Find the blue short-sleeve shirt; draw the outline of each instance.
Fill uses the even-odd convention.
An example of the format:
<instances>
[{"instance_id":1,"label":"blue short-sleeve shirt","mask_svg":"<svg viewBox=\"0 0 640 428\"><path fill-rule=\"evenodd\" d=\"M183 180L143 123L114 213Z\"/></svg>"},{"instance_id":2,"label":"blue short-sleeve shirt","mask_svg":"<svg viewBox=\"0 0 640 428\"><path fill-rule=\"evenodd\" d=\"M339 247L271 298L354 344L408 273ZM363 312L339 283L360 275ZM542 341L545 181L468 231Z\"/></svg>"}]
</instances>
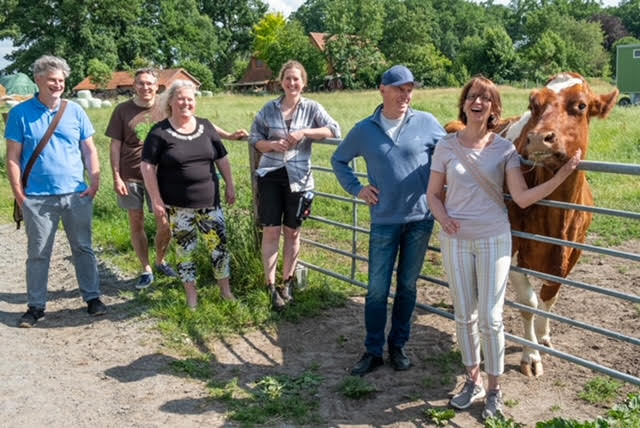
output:
<instances>
[{"instance_id":1,"label":"blue short-sleeve shirt","mask_svg":"<svg viewBox=\"0 0 640 428\"><path fill-rule=\"evenodd\" d=\"M87 115L81 106L73 102L69 101L62 118L50 140L36 161L29 177L25 191L26 195L58 195L84 191L87 187L84 178L84 167L80 143L93 135L95 131ZM58 110L52 111L38 99L38 93L32 98L19 104L10 111L5 132L5 138L23 145L20 163L23 172L26 165L56 114Z\"/></svg>"}]
</instances>

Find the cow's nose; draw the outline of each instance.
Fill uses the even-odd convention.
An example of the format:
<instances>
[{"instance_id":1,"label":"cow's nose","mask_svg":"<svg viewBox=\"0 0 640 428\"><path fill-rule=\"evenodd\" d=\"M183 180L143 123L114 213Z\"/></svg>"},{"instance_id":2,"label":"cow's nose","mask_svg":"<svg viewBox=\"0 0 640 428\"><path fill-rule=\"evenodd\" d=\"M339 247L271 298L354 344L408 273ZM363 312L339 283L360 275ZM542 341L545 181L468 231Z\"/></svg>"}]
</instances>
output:
<instances>
[{"instance_id":1,"label":"cow's nose","mask_svg":"<svg viewBox=\"0 0 640 428\"><path fill-rule=\"evenodd\" d=\"M536 132L532 132L528 134L528 143L533 147L540 147L538 148L547 147L554 142L556 137L554 132L548 131L550 132L542 132L540 133Z\"/></svg>"}]
</instances>

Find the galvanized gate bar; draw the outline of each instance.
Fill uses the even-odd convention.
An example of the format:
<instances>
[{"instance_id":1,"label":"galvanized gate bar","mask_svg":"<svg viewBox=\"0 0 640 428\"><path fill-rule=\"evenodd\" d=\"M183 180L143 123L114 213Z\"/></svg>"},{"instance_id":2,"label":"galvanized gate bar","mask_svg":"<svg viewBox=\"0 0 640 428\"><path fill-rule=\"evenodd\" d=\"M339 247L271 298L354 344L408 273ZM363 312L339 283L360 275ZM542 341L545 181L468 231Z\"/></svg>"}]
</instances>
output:
<instances>
[{"instance_id":1,"label":"galvanized gate bar","mask_svg":"<svg viewBox=\"0 0 640 428\"><path fill-rule=\"evenodd\" d=\"M354 254L348 251L343 250L324 244L305 238L301 237L300 240L304 243L332 252L333 252L352 259L364 262L369 262L367 257Z\"/></svg>"},{"instance_id":2,"label":"galvanized gate bar","mask_svg":"<svg viewBox=\"0 0 640 428\"><path fill-rule=\"evenodd\" d=\"M596 161L581 160L576 169L584 171L600 172L633 175L640 175L640 165L608 162ZM534 162L532 161L521 158L520 163L527 166L535 166Z\"/></svg>"},{"instance_id":3,"label":"galvanized gate bar","mask_svg":"<svg viewBox=\"0 0 640 428\"><path fill-rule=\"evenodd\" d=\"M640 386L640 378L633 376L569 354L531 342L518 336L505 332L506 339L519 344L533 348L539 351L571 362L595 371L603 373L612 377L620 379L626 382ZM366 284L328 270L304 261L299 261L302 265L332 277L362 288L367 288ZM416 301L416 307L439 315L454 321L454 315L447 311L428 305ZM395 295L391 292L390 297Z\"/></svg>"},{"instance_id":4,"label":"galvanized gate bar","mask_svg":"<svg viewBox=\"0 0 640 428\"><path fill-rule=\"evenodd\" d=\"M558 239L536 234L512 230L512 235L522 238L529 239L541 242L563 246L566 246L598 253L630 260L635 261L640 261L640 255L621 251L613 250L605 248Z\"/></svg>"},{"instance_id":5,"label":"galvanized gate bar","mask_svg":"<svg viewBox=\"0 0 640 428\"><path fill-rule=\"evenodd\" d=\"M630 301L636 303L640 303L640 296L620 292L615 290L594 286L590 284L578 281L572 280L549 274L544 273L529 269L520 267L515 265L511 265L511 271L519 272L520 273L530 275L535 277L553 282L557 282L578 288L606 295Z\"/></svg>"},{"instance_id":6,"label":"galvanized gate bar","mask_svg":"<svg viewBox=\"0 0 640 428\"><path fill-rule=\"evenodd\" d=\"M335 221L327 219L323 217L315 216L312 215L307 218L327 224L335 226L341 228L349 230L355 230L362 233L369 233L369 230L360 227L354 226L349 225Z\"/></svg>"},{"instance_id":7,"label":"galvanized gate bar","mask_svg":"<svg viewBox=\"0 0 640 428\"><path fill-rule=\"evenodd\" d=\"M583 205L544 199L537 202L536 205L582 211L613 216L633 219L640 220L640 213L628 211L603 208L592 206L587 206ZM503 194L504 198L508 200L512 200L512 197L508 194Z\"/></svg>"},{"instance_id":8,"label":"galvanized gate bar","mask_svg":"<svg viewBox=\"0 0 640 428\"><path fill-rule=\"evenodd\" d=\"M558 321L562 322L566 324L601 334L614 339L620 340L640 346L640 339L618 333L596 326L549 312L527 306L510 300L505 300L506 304L517 309Z\"/></svg>"},{"instance_id":9,"label":"galvanized gate bar","mask_svg":"<svg viewBox=\"0 0 640 428\"><path fill-rule=\"evenodd\" d=\"M331 168L319 166L312 166L311 169L314 170L325 172L333 173L333 169ZM366 173L354 172L354 176L355 175L358 177L366 178L367 176L367 174Z\"/></svg>"},{"instance_id":10,"label":"galvanized gate bar","mask_svg":"<svg viewBox=\"0 0 640 428\"><path fill-rule=\"evenodd\" d=\"M600 372L612 377L620 379L626 382L640 386L640 378L609 368L575 356L542 345L536 344L530 341L509 333L505 333L505 338L512 341L528 347L533 348L539 351L568 361L577 364L595 371Z\"/></svg>"},{"instance_id":11,"label":"galvanized gate bar","mask_svg":"<svg viewBox=\"0 0 640 428\"><path fill-rule=\"evenodd\" d=\"M320 197L324 197L328 199L336 200L350 203L354 203L354 202L362 205L366 205L367 204L363 201L352 197L348 197L331 194L317 191L314 191L315 195Z\"/></svg>"}]
</instances>

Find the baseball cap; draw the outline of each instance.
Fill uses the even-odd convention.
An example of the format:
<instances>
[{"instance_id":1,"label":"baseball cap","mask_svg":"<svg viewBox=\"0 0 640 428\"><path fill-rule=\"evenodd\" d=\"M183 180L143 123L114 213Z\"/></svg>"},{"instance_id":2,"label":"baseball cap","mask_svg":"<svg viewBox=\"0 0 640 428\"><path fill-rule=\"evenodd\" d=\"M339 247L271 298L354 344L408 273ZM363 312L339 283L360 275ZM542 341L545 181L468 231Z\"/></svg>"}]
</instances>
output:
<instances>
[{"instance_id":1,"label":"baseball cap","mask_svg":"<svg viewBox=\"0 0 640 428\"><path fill-rule=\"evenodd\" d=\"M401 86L407 83L414 83L414 77L412 73L406 66L402 65L396 65L387 70L383 75L381 81L381 85Z\"/></svg>"}]
</instances>

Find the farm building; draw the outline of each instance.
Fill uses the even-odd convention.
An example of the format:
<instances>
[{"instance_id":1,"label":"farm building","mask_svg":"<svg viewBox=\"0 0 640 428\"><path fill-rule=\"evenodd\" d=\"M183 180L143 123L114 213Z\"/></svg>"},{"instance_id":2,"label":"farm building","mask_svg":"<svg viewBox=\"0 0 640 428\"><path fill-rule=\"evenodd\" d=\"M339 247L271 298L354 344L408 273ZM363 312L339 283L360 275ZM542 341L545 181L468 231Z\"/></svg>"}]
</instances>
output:
<instances>
[{"instance_id":1,"label":"farm building","mask_svg":"<svg viewBox=\"0 0 640 428\"><path fill-rule=\"evenodd\" d=\"M636 104L640 103L640 44L631 44L627 45L620 45L617 47L616 60L616 86L624 95L620 97L619 104L622 105Z\"/></svg>"},{"instance_id":2,"label":"farm building","mask_svg":"<svg viewBox=\"0 0 640 428\"><path fill-rule=\"evenodd\" d=\"M227 85L231 90L250 91L261 91L265 90L269 92L277 91L279 87L274 77L274 71L263 61L254 56L252 56L245 72L241 79L235 83ZM309 32L309 42L321 52L325 52L326 43L329 33ZM327 76L327 89L342 89L342 83L334 84L333 79L334 70L330 61L328 61L328 68L329 76Z\"/></svg>"},{"instance_id":3,"label":"farm building","mask_svg":"<svg viewBox=\"0 0 640 428\"><path fill-rule=\"evenodd\" d=\"M87 90L112 96L126 94L133 94L133 89L134 81L133 72L127 71L117 71L112 73L111 79L104 88L100 88L87 77L72 89L75 91ZM201 84L200 81L183 68L158 70L158 92L162 92L176 80L190 80L199 88Z\"/></svg>"}]
</instances>

